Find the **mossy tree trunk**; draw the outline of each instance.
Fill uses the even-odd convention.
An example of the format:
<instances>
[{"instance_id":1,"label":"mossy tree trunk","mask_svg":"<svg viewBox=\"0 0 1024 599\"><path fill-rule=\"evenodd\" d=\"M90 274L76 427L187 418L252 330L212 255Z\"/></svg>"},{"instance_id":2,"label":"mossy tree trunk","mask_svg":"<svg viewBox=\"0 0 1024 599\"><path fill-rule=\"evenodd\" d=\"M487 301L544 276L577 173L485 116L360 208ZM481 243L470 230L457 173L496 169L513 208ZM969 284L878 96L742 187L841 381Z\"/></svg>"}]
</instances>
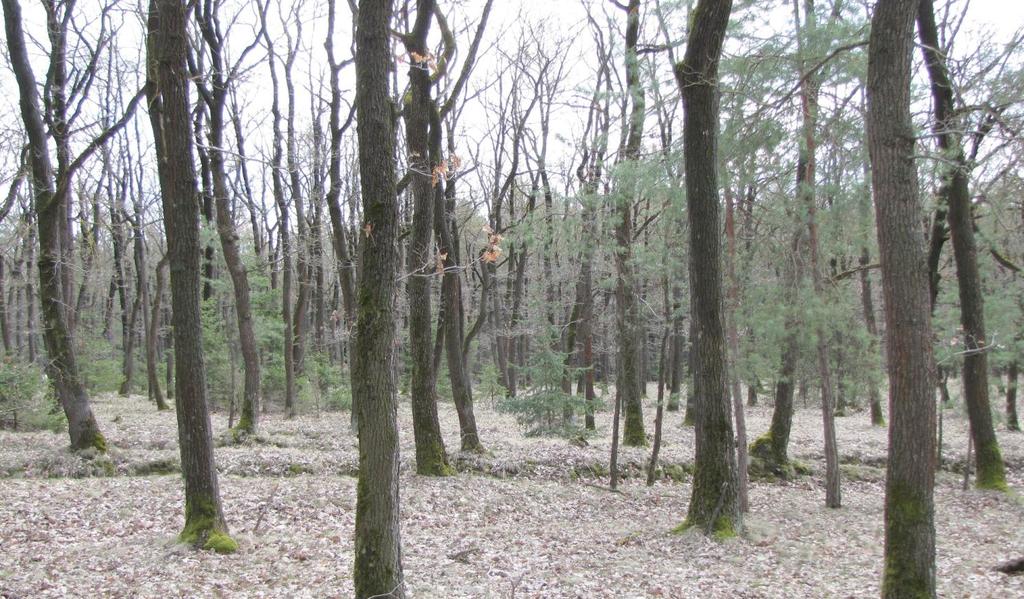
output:
<instances>
[{"instance_id":1,"label":"mossy tree trunk","mask_svg":"<svg viewBox=\"0 0 1024 599\"><path fill-rule=\"evenodd\" d=\"M358 157L364 221L362 228L357 296L357 310L351 373L353 402L358 411L359 465L355 527L354 587L356 597L404 597L399 520L399 454L397 420L397 394L393 375L394 345L396 334L394 300L400 258L397 246L398 222L394 156L395 136L393 120L395 112L389 93L390 27L393 7L392 0L363 0L359 2L355 45Z\"/></svg>"},{"instance_id":2,"label":"mossy tree trunk","mask_svg":"<svg viewBox=\"0 0 1024 599\"><path fill-rule=\"evenodd\" d=\"M890 411L888 459L885 500L885 543L882 594L884 598L935 597L935 541L933 492L936 454L934 385L928 271L921 228L922 212L919 200L917 168L914 161L915 135L910 112L910 93L914 22L919 0L888 0L877 3L873 14L869 45L867 138L871 163L885 308Z\"/></svg>"},{"instance_id":3,"label":"mossy tree trunk","mask_svg":"<svg viewBox=\"0 0 1024 599\"><path fill-rule=\"evenodd\" d=\"M966 404L976 451L977 488L1006 489L1006 474L991 416L988 376L988 343L985 326L983 289L977 262L977 250L968 181L970 168L959 138L960 122L954 105L953 88L939 43L932 0L920 0L917 21L922 51L931 81L934 116L933 128L940 152L944 155L946 172L938 193L945 202L957 273L961 320L964 338L963 379Z\"/></svg>"},{"instance_id":4,"label":"mossy tree trunk","mask_svg":"<svg viewBox=\"0 0 1024 599\"><path fill-rule=\"evenodd\" d=\"M740 525L736 460L726 379L727 358L722 308L723 292L717 160L717 136L719 113L718 86L718 66L732 5L732 0L700 0L696 7L684 59L675 66L675 76L682 94L684 114L684 161L690 236L690 282L693 320L696 326L693 348L695 353L694 392L698 402L695 429L696 445L694 483L685 526L697 527L708 533L725 536L733 535Z\"/></svg>"},{"instance_id":5,"label":"mossy tree trunk","mask_svg":"<svg viewBox=\"0 0 1024 599\"><path fill-rule=\"evenodd\" d=\"M427 45L427 38L433 17L434 0L419 0L413 31L403 38L409 57L418 56L419 60L411 58L409 70L410 88L405 101L404 119L406 128L407 150L412 178L410 184L413 203L412 229L409 252L409 277L406 284L409 309L409 338L411 365L411 380L410 389L416 452L416 469L419 474L437 476L451 473L438 419L435 389L436 377L432 363L433 337L432 333L431 282L436 274L436 259L433 252L433 206L434 202L433 173L437 164L430 158L430 114L434 108L431 97L432 83L428 64L430 51Z\"/></svg>"},{"instance_id":6,"label":"mossy tree trunk","mask_svg":"<svg viewBox=\"0 0 1024 599\"><path fill-rule=\"evenodd\" d=\"M627 174L628 181L620 182L616 191L618 195L615 234L616 241L615 262L617 277L616 299L619 349L621 362L617 384L620 390L624 420L623 427L623 445L638 447L647 445L643 419L642 400L645 394L645 373L643 369L643 343L639 291L632 249L634 233L633 219L635 186L634 174ZM640 0L631 0L626 8L627 22L625 36L625 66L627 87L631 106L623 155L624 161L637 161L640 156L646 106L644 92L640 81L639 62L637 51L640 25Z\"/></svg>"},{"instance_id":7,"label":"mossy tree trunk","mask_svg":"<svg viewBox=\"0 0 1024 599\"><path fill-rule=\"evenodd\" d=\"M62 265L63 255L62 223L66 218L67 204L74 164L64 170L62 180L55 181L51 164L46 131L40 109L38 90L27 51L19 3L15 0L3 0L6 37L10 61L18 86L21 113L29 143L34 208L40 248L38 259L39 297L42 310L44 342L49 356L46 370L69 424L69 435L72 449L94 448L105 452L106 443L91 409L89 398L81 378L69 323ZM31 306L33 301L29 293L27 304ZM80 165L82 156L74 162Z\"/></svg>"},{"instance_id":8,"label":"mossy tree trunk","mask_svg":"<svg viewBox=\"0 0 1024 599\"><path fill-rule=\"evenodd\" d=\"M791 258L784 267L784 293L788 310L785 322L785 330L779 375L775 384L772 417L769 430L752 444L750 452L758 471L787 479L793 474L788 457L788 444L792 426L796 367L799 354L799 324L795 310L803 273L804 231L802 227L793 233Z\"/></svg>"},{"instance_id":9,"label":"mossy tree trunk","mask_svg":"<svg viewBox=\"0 0 1024 599\"><path fill-rule=\"evenodd\" d=\"M213 451L212 428L208 410L200 305L200 262L202 251L199 234L200 196L198 192L189 119L190 112L189 75L186 64L188 50L185 2L178 0L151 0L147 60L150 115L156 147L170 270L173 333L176 356L175 362L176 410L181 461L185 487L185 525L180 537L183 542L220 552L233 552L238 547L229 536L221 505Z\"/></svg>"}]
</instances>

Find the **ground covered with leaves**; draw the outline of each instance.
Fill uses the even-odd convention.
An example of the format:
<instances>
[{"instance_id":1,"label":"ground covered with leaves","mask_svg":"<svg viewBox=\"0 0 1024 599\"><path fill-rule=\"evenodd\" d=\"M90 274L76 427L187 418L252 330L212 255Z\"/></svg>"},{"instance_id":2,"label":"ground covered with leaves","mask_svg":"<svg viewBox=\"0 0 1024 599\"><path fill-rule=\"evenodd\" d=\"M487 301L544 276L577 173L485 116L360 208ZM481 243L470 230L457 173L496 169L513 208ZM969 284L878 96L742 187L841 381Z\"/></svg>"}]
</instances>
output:
<instances>
[{"instance_id":1,"label":"ground covered with leaves","mask_svg":"<svg viewBox=\"0 0 1024 599\"><path fill-rule=\"evenodd\" d=\"M693 429L681 425L682 414L667 413L659 482L647 488L641 476L649 450L626 448L621 458L627 478L617 494L606 489L611 418L599 413L597 436L569 439L526 437L511 418L480 404L477 417L488 454L451 456L460 474L439 480L414 474L411 420L407 404L401 408L403 558L409 596L424 597L878 597L882 558L882 519L886 430L870 426L868 415L859 412L837 420L843 467L843 508L824 508L821 414L811 407L797 412L790 453L813 472L790 481L752 481L744 534L734 539L712 540L694 532L672 534L686 514L693 456ZM239 445L230 443L224 414L213 416L220 443L216 453L226 516L241 550L229 557L190 549L174 542L184 519L174 414L156 412L143 398L97 397L97 412L112 449L107 456L70 454L64 434L0 432L0 597L114 596L118 597L350 597L357 453L346 413L321 413L290 420L268 415L260 438ZM944 464L936 487L939 592L948 597L1024 597L1024 577L1010 577L991 570L999 562L1024 555L1024 505L1018 495L960 489L966 446L966 420L953 409L944 411ZM1013 488L1024 489L1024 434L999 432ZM458 448L457 420L452 406L443 405L441 420L449 450ZM768 408L752 408L747 415L751 438L767 429L771 414Z\"/></svg>"}]
</instances>

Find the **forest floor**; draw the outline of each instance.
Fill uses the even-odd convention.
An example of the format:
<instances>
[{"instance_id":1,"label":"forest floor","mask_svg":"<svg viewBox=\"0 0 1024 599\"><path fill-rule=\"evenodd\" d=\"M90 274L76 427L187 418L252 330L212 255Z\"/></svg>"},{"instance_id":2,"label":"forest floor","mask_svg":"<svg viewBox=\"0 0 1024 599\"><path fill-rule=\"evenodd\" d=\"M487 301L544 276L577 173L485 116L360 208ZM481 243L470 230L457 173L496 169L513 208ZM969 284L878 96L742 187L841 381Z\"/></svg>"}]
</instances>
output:
<instances>
[{"instance_id":1,"label":"forest floor","mask_svg":"<svg viewBox=\"0 0 1024 599\"><path fill-rule=\"evenodd\" d=\"M693 459L693 429L681 426L681 413L667 413L662 458L672 475L647 488L641 474L649 450L625 448L620 459L628 476L616 494L606 490L611 416L598 414L598 434L581 447L560 438L526 438L513 419L480 402L477 415L486 456L452 456L461 473L445 479L417 477L412 466L413 440L408 403L401 405L403 569L410 597L878 597L882 563L885 429L871 427L865 412L836 419L843 472L843 508L825 509L820 411L809 407L796 413L790 453L814 472L790 482L751 482L751 507L742 536L718 542L697 533L672 534L685 515L690 491L688 470ZM68 452L66 434L0 432L0 597L350 597L357 451L346 413L325 413L288 420L276 415L265 417L260 442L219 446L216 455L226 516L241 550L230 556L192 550L174 543L182 523L183 490L178 463L174 413L158 413L142 398L96 397L98 416L111 448L108 457L82 457ZM1024 579L992 572L995 564L1024 554L1024 504L1019 495L960 489L966 442L966 420L952 409L944 416L945 462L936 486L937 574L940 597L1024 597ZM1024 434L998 432L1014 489L1024 489ZM452 405L442 405L441 422L449 451L458 448L457 421ZM748 409L751 439L769 426L770 408ZM214 414L215 432L224 439L226 415ZM653 432L653 409L644 414Z\"/></svg>"}]
</instances>

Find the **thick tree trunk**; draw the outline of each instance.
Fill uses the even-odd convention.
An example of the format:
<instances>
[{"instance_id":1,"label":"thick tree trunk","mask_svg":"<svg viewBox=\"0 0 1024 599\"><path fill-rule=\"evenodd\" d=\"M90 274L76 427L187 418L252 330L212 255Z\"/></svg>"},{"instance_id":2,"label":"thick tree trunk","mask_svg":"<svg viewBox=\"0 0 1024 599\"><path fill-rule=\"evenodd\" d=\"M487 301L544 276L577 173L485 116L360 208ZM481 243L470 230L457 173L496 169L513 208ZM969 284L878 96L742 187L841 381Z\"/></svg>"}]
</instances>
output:
<instances>
[{"instance_id":1,"label":"thick tree trunk","mask_svg":"<svg viewBox=\"0 0 1024 599\"><path fill-rule=\"evenodd\" d=\"M185 485L185 525L180 537L182 542L221 552L234 552L238 545L230 538L221 506L207 398L199 292L201 284L200 263L202 252L199 234L200 196L197 189L189 117L189 76L186 65L187 43L185 3L179 0L153 0L150 6L148 65L150 69L148 87L150 114L156 145L170 268L174 342L176 355L176 408L182 469Z\"/></svg>"},{"instance_id":2,"label":"thick tree trunk","mask_svg":"<svg viewBox=\"0 0 1024 599\"><path fill-rule=\"evenodd\" d=\"M395 183L393 108L388 91L392 0L360 0L355 42L357 131L364 222L359 266L356 325L351 368L353 402L358 411L359 461L355 531L354 587L356 599L387 596L401 598L405 596L402 570L399 513L399 454L397 420L397 395L392 371L396 333L394 303L397 271L400 263L396 240L398 235L398 211Z\"/></svg>"},{"instance_id":3,"label":"thick tree trunk","mask_svg":"<svg viewBox=\"0 0 1024 599\"><path fill-rule=\"evenodd\" d=\"M947 171L939 192L947 206L947 216L956 265L965 353L963 360L963 384L971 431L976 449L975 457L977 473L976 484L978 488L1006 490L1006 474L991 416L988 377L988 342L985 328L983 291L977 261L977 246L974 235L971 201L968 185L970 169L958 136L959 123L954 104L953 91L939 43L932 0L920 0L917 20L922 49L931 81L935 118L933 127L939 148L948 162Z\"/></svg>"},{"instance_id":4,"label":"thick tree trunk","mask_svg":"<svg viewBox=\"0 0 1024 599\"><path fill-rule=\"evenodd\" d=\"M2 0L10 62L18 84L21 113L30 147L36 221L40 250L38 261L40 300L44 325L44 340L49 357L47 371L69 423L69 435L72 449L94 448L105 452L106 443L92 412L88 396L80 376L73 340L68 324L64 288L60 265L62 261L62 221L66 220L65 205L60 199L68 194L55 189L53 172L50 162L46 133L40 111L37 87L26 47L19 3L15 0ZM29 319L30 355L33 347L30 312ZM31 308L33 300L30 295L25 299Z\"/></svg>"},{"instance_id":5,"label":"thick tree trunk","mask_svg":"<svg viewBox=\"0 0 1024 599\"><path fill-rule=\"evenodd\" d=\"M883 570L882 597L935 597L935 541L933 493L935 466L935 413L930 305L924 239L919 230L922 217L918 194L918 177L914 157L915 136L910 113L910 92L914 20L919 0L889 0L876 4L870 33L867 88L868 108L867 128L883 283L889 380L890 422L885 504L885 564Z\"/></svg>"},{"instance_id":6,"label":"thick tree trunk","mask_svg":"<svg viewBox=\"0 0 1024 599\"><path fill-rule=\"evenodd\" d=\"M694 391L697 398L695 469L692 495L684 527L696 527L707 533L722 536L733 536L741 526L735 452L725 368L727 357L723 326L721 252L717 163L718 97L718 66L732 4L732 0L698 0L684 60L675 66L676 79L682 95L684 114L684 159L690 238L690 281L693 319L697 327L692 349L695 353Z\"/></svg>"}]
</instances>

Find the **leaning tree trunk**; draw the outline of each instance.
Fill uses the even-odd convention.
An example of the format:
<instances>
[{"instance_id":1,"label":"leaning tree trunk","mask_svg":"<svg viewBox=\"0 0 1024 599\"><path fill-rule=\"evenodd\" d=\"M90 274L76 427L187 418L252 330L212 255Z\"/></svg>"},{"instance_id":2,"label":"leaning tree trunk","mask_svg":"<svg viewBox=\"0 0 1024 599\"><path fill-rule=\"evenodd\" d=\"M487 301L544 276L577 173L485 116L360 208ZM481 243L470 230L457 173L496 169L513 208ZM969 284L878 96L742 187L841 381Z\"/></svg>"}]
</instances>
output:
<instances>
[{"instance_id":1,"label":"leaning tree trunk","mask_svg":"<svg viewBox=\"0 0 1024 599\"><path fill-rule=\"evenodd\" d=\"M934 127L938 145L946 160L947 172L940 188L940 195L947 205L947 216L956 265L965 353L963 360L963 384L971 431L975 447L976 483L977 488L1007 490L1005 469L993 425L989 398L988 359L989 342L986 335L983 291L977 261L977 250L968 181L970 167L958 137L959 121L955 110L952 86L939 44L932 0L920 0L917 20L922 49L931 81L935 118Z\"/></svg>"},{"instance_id":2,"label":"leaning tree trunk","mask_svg":"<svg viewBox=\"0 0 1024 599\"><path fill-rule=\"evenodd\" d=\"M72 335L68 326L64 289L60 267L62 256L61 221L66 218L65 207L68 185L55 188L45 129L40 111L37 87L26 47L19 3L15 0L2 0L10 61L18 86L21 112L30 147L35 209L40 251L38 257L39 293L43 319L43 336L49 357L47 371L68 421L70 442L73 449L93 448L105 452L106 445L90 406L89 398L80 376ZM29 345L33 347L31 327ZM28 297L28 305L32 306L32 298Z\"/></svg>"},{"instance_id":3,"label":"leaning tree trunk","mask_svg":"<svg viewBox=\"0 0 1024 599\"><path fill-rule=\"evenodd\" d=\"M738 500L738 481L725 368L727 361L722 309L723 304L717 161L718 97L718 66L732 4L732 0L698 0L684 61L675 66L675 76L682 94L684 114L684 161L690 237L690 279L693 320L696 324L693 345L695 354L694 389L697 400L695 468L692 495L684 527L697 527L709 534L728 536L735 534L741 523Z\"/></svg>"},{"instance_id":4,"label":"leaning tree trunk","mask_svg":"<svg viewBox=\"0 0 1024 599\"><path fill-rule=\"evenodd\" d=\"M238 544L229 536L221 505L213 447L212 428L208 410L200 305L200 260L202 251L199 234L200 195L197 189L191 133L188 126L190 110L185 2L178 0L153 0L150 7L148 55L149 80L148 85L150 114L156 146L170 269L175 359L176 408L182 469L185 486L185 525L180 537L182 542L221 552L234 552Z\"/></svg>"},{"instance_id":5,"label":"leaning tree trunk","mask_svg":"<svg viewBox=\"0 0 1024 599\"><path fill-rule=\"evenodd\" d=\"M875 5L869 44L867 137L871 162L884 295L890 407L889 442L885 502L885 562L883 570L882 597L935 597L935 541L933 493L936 455L934 385L932 371L932 341L928 273L921 230L922 214L918 193L918 176L914 158L915 135L910 112L910 93L914 19L919 0L886 0Z\"/></svg>"},{"instance_id":6,"label":"leaning tree trunk","mask_svg":"<svg viewBox=\"0 0 1024 599\"><path fill-rule=\"evenodd\" d=\"M357 131L364 224L361 245L357 295L357 312L351 372L353 402L358 411L359 465L355 528L354 588L357 599L373 597L404 597L399 520L399 452L397 422L397 397L393 373L395 330L394 296L400 259L397 244L399 229L395 179L393 108L388 91L392 0L362 0L359 4L355 42Z\"/></svg>"}]
</instances>

